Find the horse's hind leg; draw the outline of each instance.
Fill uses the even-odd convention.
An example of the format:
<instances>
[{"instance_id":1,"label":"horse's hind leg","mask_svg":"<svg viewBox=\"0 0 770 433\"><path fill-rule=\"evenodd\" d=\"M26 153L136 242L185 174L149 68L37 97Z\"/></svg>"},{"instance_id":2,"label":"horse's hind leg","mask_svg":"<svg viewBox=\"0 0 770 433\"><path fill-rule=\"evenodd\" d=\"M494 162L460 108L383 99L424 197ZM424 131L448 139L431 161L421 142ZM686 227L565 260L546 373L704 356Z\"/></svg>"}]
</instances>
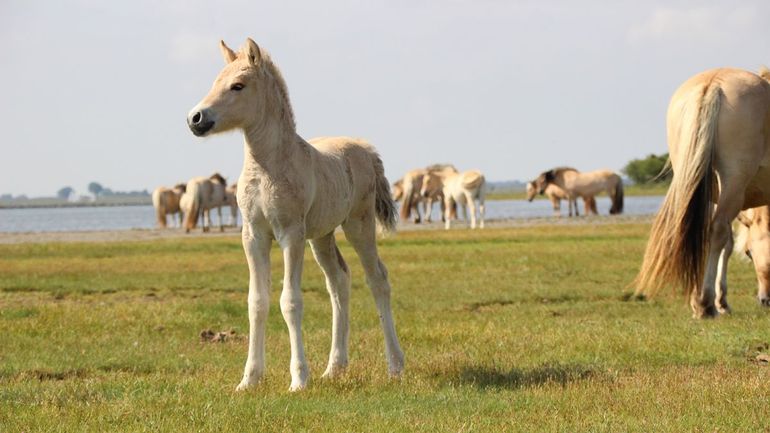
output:
<instances>
[{"instance_id":1,"label":"horse's hind leg","mask_svg":"<svg viewBox=\"0 0 770 433\"><path fill-rule=\"evenodd\" d=\"M366 279L375 300L384 334L385 346L385 352L391 376L399 376L404 367L404 356L401 350L396 332L391 309L391 289L386 268L378 256L376 241L375 222L371 212L359 218L350 218L343 226L347 238L353 246L360 259L366 275Z\"/></svg>"},{"instance_id":2,"label":"horse's hind leg","mask_svg":"<svg viewBox=\"0 0 770 433\"><path fill-rule=\"evenodd\" d=\"M733 237L731 227L729 227L730 233L727 239L727 243L720 254L719 258L716 281L716 305L717 311L721 314L731 313L731 310L727 302L727 294L728 290L727 281L727 271L729 259L733 249Z\"/></svg>"},{"instance_id":3,"label":"horse's hind leg","mask_svg":"<svg viewBox=\"0 0 770 433\"><path fill-rule=\"evenodd\" d=\"M485 200L483 195L479 197L479 208L480 224L480 228L484 229L485 223Z\"/></svg>"},{"instance_id":4,"label":"horse's hind leg","mask_svg":"<svg viewBox=\"0 0 770 433\"><path fill-rule=\"evenodd\" d=\"M220 232L224 232L224 228L223 221L221 206L219 206L218 208L217 206L218 214L218 219L220 228Z\"/></svg>"},{"instance_id":5,"label":"horse's hind leg","mask_svg":"<svg viewBox=\"0 0 770 433\"><path fill-rule=\"evenodd\" d=\"M472 194L468 191L464 191L465 199L470 212L470 225L471 229L475 229L477 224L476 208L474 199Z\"/></svg>"},{"instance_id":6,"label":"horse's hind leg","mask_svg":"<svg viewBox=\"0 0 770 433\"><path fill-rule=\"evenodd\" d=\"M315 258L324 273L332 307L332 342L328 365L322 377L333 377L344 371L348 363L349 310L350 284L350 275L349 270L336 244L333 232L323 237L309 241Z\"/></svg>"},{"instance_id":7,"label":"horse's hind leg","mask_svg":"<svg viewBox=\"0 0 770 433\"><path fill-rule=\"evenodd\" d=\"M720 259L731 235L731 223L739 213L742 203L743 192L747 182L740 178L733 178L729 181L722 181L717 206L712 218L710 238L708 239L709 245L705 271L702 282L702 289L700 293L696 290L692 291L690 302L693 312L695 318L714 317L719 314L716 305L716 293L715 288Z\"/></svg>"}]
</instances>

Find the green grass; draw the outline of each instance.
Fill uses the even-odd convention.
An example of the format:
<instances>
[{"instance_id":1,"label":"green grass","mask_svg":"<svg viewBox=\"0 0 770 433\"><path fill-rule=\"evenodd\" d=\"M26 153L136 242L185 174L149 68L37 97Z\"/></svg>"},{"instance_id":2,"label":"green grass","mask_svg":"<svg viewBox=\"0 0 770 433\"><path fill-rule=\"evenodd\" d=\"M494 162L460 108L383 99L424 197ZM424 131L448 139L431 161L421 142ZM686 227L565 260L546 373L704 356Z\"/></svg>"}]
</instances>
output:
<instances>
[{"instance_id":1,"label":"green grass","mask_svg":"<svg viewBox=\"0 0 770 433\"><path fill-rule=\"evenodd\" d=\"M625 196L652 196L665 195L668 189L668 184L650 184L648 185L626 185L624 188L624 192ZM520 191L512 192L493 192L486 195L487 200L521 200L526 199L526 192L523 190ZM535 199L548 199L543 195L538 195Z\"/></svg>"},{"instance_id":2,"label":"green grass","mask_svg":"<svg viewBox=\"0 0 770 433\"><path fill-rule=\"evenodd\" d=\"M323 277L308 251L303 282L305 309L303 329L312 380L306 392L288 394L288 336L278 305L281 270L279 250L273 250L273 287L267 335L267 371L265 381L247 393L234 393L246 357L246 267L238 238L203 238L121 243L0 245L0 431L567 431L766 431L770 368L749 361L769 341L770 315L754 302L756 283L750 265L734 261L730 272L732 315L712 321L694 321L681 297L667 296L646 303L629 297L627 285L638 268L649 226L642 224L543 226L509 229L405 232L381 241L381 253L392 278L394 315L408 365L402 380L388 380L377 314L350 245L339 242L353 272L351 364L345 376L335 381L320 380L330 345L330 308ZM201 343L199 331L235 329L237 338L223 343Z\"/></svg>"}]
</instances>

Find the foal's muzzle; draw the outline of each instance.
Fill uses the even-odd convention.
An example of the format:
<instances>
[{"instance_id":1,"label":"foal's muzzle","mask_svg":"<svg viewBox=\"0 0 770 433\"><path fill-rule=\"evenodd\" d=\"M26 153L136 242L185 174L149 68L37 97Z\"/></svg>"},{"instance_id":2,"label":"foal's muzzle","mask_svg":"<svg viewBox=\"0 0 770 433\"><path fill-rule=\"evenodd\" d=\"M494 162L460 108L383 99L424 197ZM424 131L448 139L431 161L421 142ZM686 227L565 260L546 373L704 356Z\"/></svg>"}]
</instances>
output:
<instances>
[{"instance_id":1,"label":"foal's muzzle","mask_svg":"<svg viewBox=\"0 0 770 433\"><path fill-rule=\"evenodd\" d=\"M210 117L211 117L209 113L204 109L193 113L188 116L187 121L189 127L193 134L197 136L203 136L212 129L215 123Z\"/></svg>"}]
</instances>

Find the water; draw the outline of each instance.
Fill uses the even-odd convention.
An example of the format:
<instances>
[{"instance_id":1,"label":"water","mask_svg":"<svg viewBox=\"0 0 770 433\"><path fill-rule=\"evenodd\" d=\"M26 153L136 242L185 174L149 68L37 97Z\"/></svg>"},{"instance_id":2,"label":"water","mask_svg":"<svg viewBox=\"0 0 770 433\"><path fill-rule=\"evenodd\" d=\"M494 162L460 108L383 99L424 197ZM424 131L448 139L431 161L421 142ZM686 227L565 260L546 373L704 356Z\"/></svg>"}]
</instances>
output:
<instances>
[{"instance_id":1,"label":"water","mask_svg":"<svg viewBox=\"0 0 770 433\"><path fill-rule=\"evenodd\" d=\"M38 232L151 229L156 227L153 207L149 206L124 206L102 207L4 209L0 209L0 232ZM530 203L522 200L487 201L487 219L501 219L547 217L552 215L551 203L546 200L537 200ZM656 213L663 199L659 195L650 197L626 197L624 214L633 215L648 215ZM606 197L597 197L597 206L601 215L607 215L610 207L610 200ZM562 201L562 216L567 214L567 202ZM223 215L227 223L229 216L229 209L223 209ZM434 219L438 214L438 207L434 205ZM579 199L579 207L582 215L583 203ZM216 223L217 219L215 211L211 217ZM169 224L173 223L169 217Z\"/></svg>"}]
</instances>

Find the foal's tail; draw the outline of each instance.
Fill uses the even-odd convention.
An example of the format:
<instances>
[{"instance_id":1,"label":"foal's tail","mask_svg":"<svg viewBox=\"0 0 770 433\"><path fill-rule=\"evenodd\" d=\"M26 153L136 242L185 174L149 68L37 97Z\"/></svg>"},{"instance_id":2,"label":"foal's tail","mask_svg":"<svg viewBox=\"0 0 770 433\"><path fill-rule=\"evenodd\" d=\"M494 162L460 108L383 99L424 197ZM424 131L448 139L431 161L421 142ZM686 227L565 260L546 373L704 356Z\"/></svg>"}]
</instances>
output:
<instances>
[{"instance_id":1,"label":"foal's tail","mask_svg":"<svg viewBox=\"0 0 770 433\"><path fill-rule=\"evenodd\" d=\"M152 202L156 212L156 217L159 227L163 228L167 228L166 207L164 189L162 188L158 188L153 191L152 198Z\"/></svg>"},{"instance_id":2,"label":"foal's tail","mask_svg":"<svg viewBox=\"0 0 770 433\"><path fill-rule=\"evenodd\" d=\"M185 194L185 205L186 209L183 209L184 215L184 226L187 233L196 228L200 214L201 204L201 185L197 182L190 182L187 187Z\"/></svg>"},{"instance_id":3,"label":"foal's tail","mask_svg":"<svg viewBox=\"0 0 770 433\"><path fill-rule=\"evenodd\" d=\"M384 173L384 167L379 155L375 154L373 164L375 175L375 212L376 218L385 231L391 232L395 231L397 219L397 212L395 203L392 198L389 183ZM405 193L403 206L408 208L412 206L408 202L412 195L411 189L408 194Z\"/></svg>"},{"instance_id":4,"label":"foal's tail","mask_svg":"<svg viewBox=\"0 0 770 433\"><path fill-rule=\"evenodd\" d=\"M654 295L662 286L670 284L682 286L687 295L700 291L711 229L711 216L714 181L713 163L718 115L720 110L722 93L719 86L712 84L694 104L686 104L678 120L681 131L671 140L678 140L679 156L671 184L661 208L653 224L642 267L634 282L637 294Z\"/></svg>"},{"instance_id":5,"label":"foal's tail","mask_svg":"<svg viewBox=\"0 0 770 433\"><path fill-rule=\"evenodd\" d=\"M622 180L619 175L614 175L616 178L616 182L612 196L612 205L610 211L611 215L619 214L623 212L624 202L624 189Z\"/></svg>"}]
</instances>

